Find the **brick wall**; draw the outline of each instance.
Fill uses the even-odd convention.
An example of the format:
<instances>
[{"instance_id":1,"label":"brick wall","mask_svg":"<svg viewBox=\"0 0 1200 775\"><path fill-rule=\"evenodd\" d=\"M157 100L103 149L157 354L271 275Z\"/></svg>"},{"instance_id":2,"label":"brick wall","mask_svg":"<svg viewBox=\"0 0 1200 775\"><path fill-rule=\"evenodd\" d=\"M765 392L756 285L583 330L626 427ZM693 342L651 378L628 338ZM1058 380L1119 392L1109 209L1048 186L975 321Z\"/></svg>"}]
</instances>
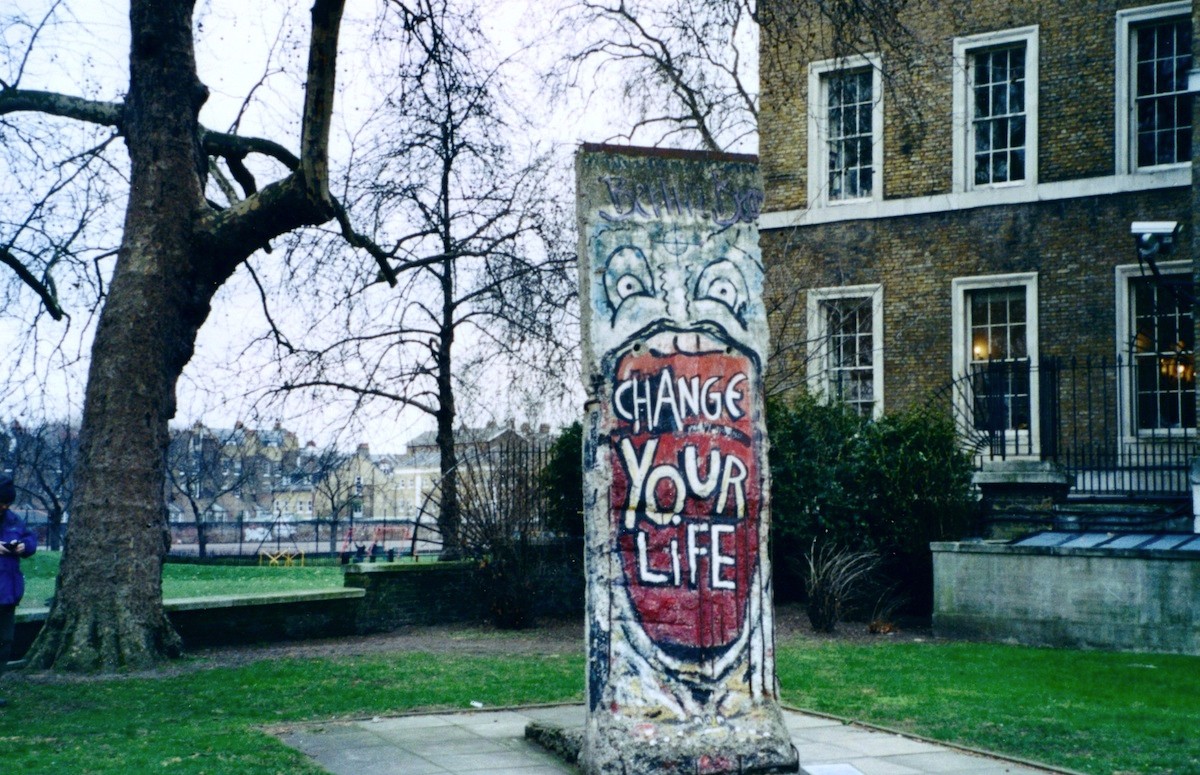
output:
<instances>
[{"instance_id":1,"label":"brick wall","mask_svg":"<svg viewBox=\"0 0 1200 775\"><path fill-rule=\"evenodd\" d=\"M355 564L346 567L345 586L366 589L366 595L358 607L356 626L358 632L387 632L402 626L439 624L482 620L486 614L484 603L476 593L475 575L476 564L472 562L431 562L427 564Z\"/></svg>"},{"instance_id":2,"label":"brick wall","mask_svg":"<svg viewBox=\"0 0 1200 775\"><path fill-rule=\"evenodd\" d=\"M1187 232L1190 189L1178 188L1127 194L1005 206L766 231L761 235L764 257L786 271L768 272L768 297L803 299L807 288L876 283L883 284L885 401L888 409L921 402L951 379L951 280L956 277L1022 272L1038 272L1040 345L1042 355L1113 357L1115 350L1115 265L1137 262L1128 223L1135 220L1182 220ZM777 342L805 342L807 334L802 302L774 317L772 335ZM801 368L808 350L801 345L771 365L772 373Z\"/></svg>"},{"instance_id":3,"label":"brick wall","mask_svg":"<svg viewBox=\"0 0 1200 775\"><path fill-rule=\"evenodd\" d=\"M1039 179L1044 183L1113 174L1114 168L1114 68L1116 11L1149 3L1064 0L1053 2L987 0L983 2L924 0L910 4L900 19L913 34L903 45L880 52L887 77L884 89L884 158L885 198L890 199L946 193L951 190L952 50L955 37L1039 25ZM767 192L766 211L798 209L806 206L807 166L808 62L834 57L828 29L802 22L789 30L776 30L766 35L760 75L762 84L760 153ZM849 50L875 51L875 44L855 40Z\"/></svg>"}]
</instances>

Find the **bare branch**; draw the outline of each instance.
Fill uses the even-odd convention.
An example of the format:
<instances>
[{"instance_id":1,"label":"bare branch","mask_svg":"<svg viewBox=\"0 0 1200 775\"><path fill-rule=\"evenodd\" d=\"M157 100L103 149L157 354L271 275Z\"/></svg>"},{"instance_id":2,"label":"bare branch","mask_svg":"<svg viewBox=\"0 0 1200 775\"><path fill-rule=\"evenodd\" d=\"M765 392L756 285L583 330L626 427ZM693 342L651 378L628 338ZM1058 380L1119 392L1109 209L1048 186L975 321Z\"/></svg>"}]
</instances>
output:
<instances>
[{"instance_id":1,"label":"bare branch","mask_svg":"<svg viewBox=\"0 0 1200 775\"><path fill-rule=\"evenodd\" d=\"M103 102L46 91L28 90L9 87L0 89L0 115L22 112L37 112L50 115L74 119L98 125L111 126L121 130L124 106L119 103Z\"/></svg>"},{"instance_id":2,"label":"bare branch","mask_svg":"<svg viewBox=\"0 0 1200 775\"><path fill-rule=\"evenodd\" d=\"M436 414L436 409L433 405L420 402L409 397L375 387L370 387L332 380L313 380L290 382L283 385L281 389L287 391L310 389L316 387L329 388L362 396L384 398L390 401L418 409L428 414Z\"/></svg>"},{"instance_id":3,"label":"bare branch","mask_svg":"<svg viewBox=\"0 0 1200 775\"><path fill-rule=\"evenodd\" d=\"M42 18L33 28L30 35L30 40L17 69L17 73L12 86L18 85L22 78L30 56L33 51L38 38L50 20L57 12L59 8L62 4L62 0L56 0L47 10L45 14Z\"/></svg>"},{"instance_id":4,"label":"bare branch","mask_svg":"<svg viewBox=\"0 0 1200 775\"><path fill-rule=\"evenodd\" d=\"M328 189L328 141L336 82L337 39L344 0L316 0L312 10L313 23L301 141L301 156L298 167L287 177L268 186L227 209L211 214L200 222L198 238L206 244L213 259L210 269L215 279L222 281L254 251L266 246L271 239L300 227L322 223L335 215L336 208Z\"/></svg>"},{"instance_id":5,"label":"bare branch","mask_svg":"<svg viewBox=\"0 0 1200 775\"><path fill-rule=\"evenodd\" d=\"M10 267L18 276L22 282L37 293L47 311L55 321L63 320L64 313L60 306L52 287L40 281L27 269L23 263L14 256L7 249L0 248L0 262Z\"/></svg>"},{"instance_id":6,"label":"bare branch","mask_svg":"<svg viewBox=\"0 0 1200 775\"><path fill-rule=\"evenodd\" d=\"M202 146L209 155L224 157L228 159L244 160L247 155L254 153L261 154L277 160L289 170L298 169L300 162L298 157L278 143L270 140L254 137L248 137L202 129Z\"/></svg>"}]
</instances>

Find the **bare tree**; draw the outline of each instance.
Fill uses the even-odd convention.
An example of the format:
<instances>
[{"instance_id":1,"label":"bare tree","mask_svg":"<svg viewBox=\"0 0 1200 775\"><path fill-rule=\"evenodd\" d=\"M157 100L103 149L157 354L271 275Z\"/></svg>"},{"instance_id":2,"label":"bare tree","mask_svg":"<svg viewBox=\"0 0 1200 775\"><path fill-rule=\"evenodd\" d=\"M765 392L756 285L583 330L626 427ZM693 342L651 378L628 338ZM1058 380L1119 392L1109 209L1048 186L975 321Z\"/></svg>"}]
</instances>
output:
<instances>
[{"instance_id":1,"label":"bare tree","mask_svg":"<svg viewBox=\"0 0 1200 775\"><path fill-rule=\"evenodd\" d=\"M633 0L578 0L564 13L561 30L588 29L590 43L568 56L566 82L572 86L585 82L617 82L632 121L622 139L658 145L697 146L710 151L732 150L754 142L757 131L757 13L755 0L670 0L664 3Z\"/></svg>"},{"instance_id":2,"label":"bare tree","mask_svg":"<svg viewBox=\"0 0 1200 775\"><path fill-rule=\"evenodd\" d=\"M28 427L14 421L9 428L9 448L7 462L19 491L29 505L36 507L46 514L50 549L61 549L63 519L70 513L73 496L73 477L78 451L78 429L67 422L44 422Z\"/></svg>"},{"instance_id":3,"label":"bare tree","mask_svg":"<svg viewBox=\"0 0 1200 775\"><path fill-rule=\"evenodd\" d=\"M329 525L329 551L336 551L339 526L344 518L353 514L354 509L362 503L362 482L355 479L355 475L347 464L352 457L329 445L301 462L302 469L313 485L314 501L313 519L318 526L322 521ZM319 536L315 536L314 541L319 541Z\"/></svg>"},{"instance_id":4,"label":"bare tree","mask_svg":"<svg viewBox=\"0 0 1200 775\"><path fill-rule=\"evenodd\" d=\"M560 29L564 32L587 26L591 43L567 55L561 83L570 88L581 88L583 84L616 83L628 110L629 122L620 139L656 146L698 147L712 152L751 149L757 144L760 80L799 87L794 81L808 61L884 51L888 65L882 73L884 86L906 117L905 133L922 131L921 98L912 79L913 63L926 61L930 47L905 20L908 13L959 14L966 0L950 0L930 7L907 0L590 0L574 0L563 13Z\"/></svg>"},{"instance_id":5,"label":"bare tree","mask_svg":"<svg viewBox=\"0 0 1200 775\"><path fill-rule=\"evenodd\" d=\"M456 495L461 511L459 538L463 551L480 563L483 595L494 623L501 628L517 629L533 625L539 589L535 586L546 559L543 537L546 493L539 485L539 478L547 458L547 449L512 432L493 441L475 440L460 444ZM443 478L430 492L428 497L435 502L446 496Z\"/></svg>"},{"instance_id":6,"label":"bare tree","mask_svg":"<svg viewBox=\"0 0 1200 775\"><path fill-rule=\"evenodd\" d=\"M447 0L417 0L415 10L424 22L410 39L415 48L390 75L396 85L381 116L379 154L364 153L359 164L372 170L367 191L347 191L344 197L361 221L378 224L373 241L394 246L404 258L398 291L376 300L354 286L337 305L351 334L319 350L292 347L288 354L294 370L284 380L289 390L337 389L367 400L386 400L433 416L440 456L439 526L445 560L459 556L458 452L455 437L460 415L456 393L463 377L462 352L472 352L471 372L484 376L498 357L520 364L518 368L561 377L573 347L570 306L575 286L573 253L566 244L566 197L551 178L550 157L544 154L518 160L509 145L516 135L506 123L501 64L489 65L477 13L453 7Z\"/></svg>"},{"instance_id":7,"label":"bare tree","mask_svg":"<svg viewBox=\"0 0 1200 775\"><path fill-rule=\"evenodd\" d=\"M117 194L126 203L122 237L95 330L82 421L74 507L55 602L29 657L30 665L71 670L110 670L148 665L180 651L180 641L161 610L161 565L168 545L163 497L169 419L174 415L176 380L192 356L197 333L207 317L214 294L250 256L292 230L336 219L342 212L328 188L328 139L332 117L342 0L316 0L312 8L308 61L297 154L273 140L212 131L199 124L199 111L208 96L196 70L192 0L130 0L129 82L121 100L104 101L24 87L21 70L0 84L0 116L6 117L6 132L19 124L45 136L65 121L101 128L109 142L77 148L81 158L120 141L128 154L127 187ZM22 258L45 255L30 228L16 234L5 254L41 284L22 279L45 300L53 295L44 264L31 266ZM211 159L226 165L244 197L222 208L206 197ZM271 160L277 179L261 187L256 179L272 166L260 165L257 177L245 163L252 156ZM381 272L392 274L381 257Z\"/></svg>"},{"instance_id":8,"label":"bare tree","mask_svg":"<svg viewBox=\"0 0 1200 775\"><path fill-rule=\"evenodd\" d=\"M198 554L201 558L207 556L207 524L222 498L231 494L243 495L244 491L255 486L258 479L258 467L248 454L249 450L239 439L245 433L240 426L218 434L198 423L192 427L172 432L169 444L167 465L169 500L181 499L187 504L196 525Z\"/></svg>"}]
</instances>

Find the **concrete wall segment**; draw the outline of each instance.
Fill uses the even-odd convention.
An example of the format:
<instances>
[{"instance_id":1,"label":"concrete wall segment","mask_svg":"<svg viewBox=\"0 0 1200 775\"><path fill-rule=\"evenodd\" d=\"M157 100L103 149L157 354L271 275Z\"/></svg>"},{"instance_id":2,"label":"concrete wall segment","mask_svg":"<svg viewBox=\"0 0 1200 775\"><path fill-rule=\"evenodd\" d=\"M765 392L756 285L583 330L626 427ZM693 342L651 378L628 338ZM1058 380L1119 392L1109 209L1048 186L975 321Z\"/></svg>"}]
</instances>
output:
<instances>
[{"instance_id":1,"label":"concrete wall segment","mask_svg":"<svg viewBox=\"0 0 1200 775\"><path fill-rule=\"evenodd\" d=\"M762 189L753 160L725 157L707 158L588 146L576 157L582 293L585 322L583 352L588 397L584 455L588 593L589 706L583 758L586 773L663 772L744 773L793 770L797 760L779 713L773 661L773 624L767 563L766 452L762 382L768 331L762 295L762 266L755 223L762 206Z\"/></svg>"},{"instance_id":2,"label":"concrete wall segment","mask_svg":"<svg viewBox=\"0 0 1200 775\"><path fill-rule=\"evenodd\" d=\"M1004 641L1028 645L1159 652L1200 655L1200 561L1195 552L1027 547L991 544L933 543L934 561L934 634Z\"/></svg>"}]
</instances>

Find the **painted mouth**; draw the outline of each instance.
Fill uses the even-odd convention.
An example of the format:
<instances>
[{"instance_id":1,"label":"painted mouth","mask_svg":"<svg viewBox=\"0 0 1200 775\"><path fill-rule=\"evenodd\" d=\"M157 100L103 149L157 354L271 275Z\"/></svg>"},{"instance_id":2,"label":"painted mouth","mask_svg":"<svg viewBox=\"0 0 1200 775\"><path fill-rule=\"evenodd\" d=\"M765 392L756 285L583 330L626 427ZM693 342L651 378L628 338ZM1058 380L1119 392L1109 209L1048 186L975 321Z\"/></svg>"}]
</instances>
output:
<instances>
[{"instance_id":1,"label":"painted mouth","mask_svg":"<svg viewBox=\"0 0 1200 775\"><path fill-rule=\"evenodd\" d=\"M753 358L705 332L662 332L629 349L617 362L609 409L615 422L610 436L613 476L610 502L628 595L644 631L654 644L675 657L697 660L712 659L737 642L746 625L747 602L758 559L761 447L753 426L758 376Z\"/></svg>"}]
</instances>

